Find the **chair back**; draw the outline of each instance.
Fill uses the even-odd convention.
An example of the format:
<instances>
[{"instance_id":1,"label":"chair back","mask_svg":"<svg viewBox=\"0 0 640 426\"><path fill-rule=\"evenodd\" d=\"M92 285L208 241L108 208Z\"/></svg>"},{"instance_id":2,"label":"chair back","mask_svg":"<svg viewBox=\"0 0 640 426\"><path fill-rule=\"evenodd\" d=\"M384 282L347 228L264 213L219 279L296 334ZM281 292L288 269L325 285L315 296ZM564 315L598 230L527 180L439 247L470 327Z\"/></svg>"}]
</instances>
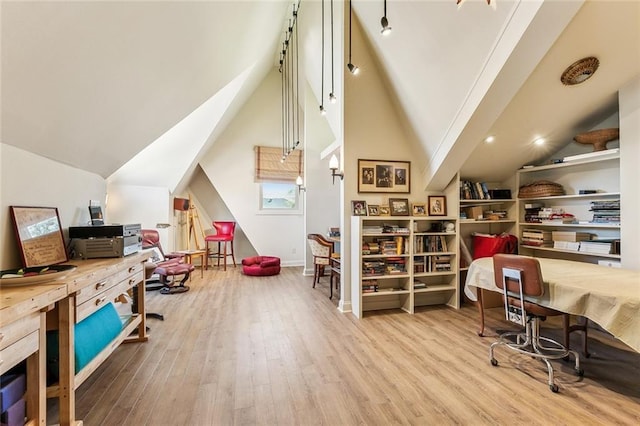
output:
<instances>
[{"instance_id":1,"label":"chair back","mask_svg":"<svg viewBox=\"0 0 640 426\"><path fill-rule=\"evenodd\" d=\"M332 253L333 243L327 240L320 234L308 234L308 240L309 246L314 257L314 263L328 265Z\"/></svg>"},{"instance_id":2,"label":"chair back","mask_svg":"<svg viewBox=\"0 0 640 426\"><path fill-rule=\"evenodd\" d=\"M160 248L160 239L158 231L154 229L141 229L142 248L145 249L156 247Z\"/></svg>"},{"instance_id":3,"label":"chair back","mask_svg":"<svg viewBox=\"0 0 640 426\"><path fill-rule=\"evenodd\" d=\"M523 295L528 296L541 297L544 293L544 283L540 266L538 260L532 257L518 255L504 254L496 254L493 257L495 283L500 289L504 289L504 283L506 282L508 292L517 294L520 293L520 284L515 279L511 279L505 275L504 270L513 270L520 271L520 276L522 283L522 290Z\"/></svg>"},{"instance_id":4,"label":"chair back","mask_svg":"<svg viewBox=\"0 0 640 426\"><path fill-rule=\"evenodd\" d=\"M213 221L212 224L216 231L216 237L227 237L224 239L233 240L236 223L235 221Z\"/></svg>"}]
</instances>

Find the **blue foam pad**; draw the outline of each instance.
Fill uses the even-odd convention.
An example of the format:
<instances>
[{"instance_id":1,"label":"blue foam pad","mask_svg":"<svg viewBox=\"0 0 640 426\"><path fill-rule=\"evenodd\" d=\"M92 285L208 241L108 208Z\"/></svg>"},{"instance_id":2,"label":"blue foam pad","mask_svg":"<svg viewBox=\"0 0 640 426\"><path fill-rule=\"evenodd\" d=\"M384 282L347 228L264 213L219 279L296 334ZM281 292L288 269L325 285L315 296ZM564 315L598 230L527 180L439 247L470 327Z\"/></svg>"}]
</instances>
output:
<instances>
[{"instance_id":1,"label":"blue foam pad","mask_svg":"<svg viewBox=\"0 0 640 426\"><path fill-rule=\"evenodd\" d=\"M76 374L85 366L109 344L118 336L122 329L122 322L112 302L108 303L100 309L74 326L75 371ZM58 331L54 330L47 332L47 353L48 375L50 383L58 380L59 366L59 350Z\"/></svg>"}]
</instances>

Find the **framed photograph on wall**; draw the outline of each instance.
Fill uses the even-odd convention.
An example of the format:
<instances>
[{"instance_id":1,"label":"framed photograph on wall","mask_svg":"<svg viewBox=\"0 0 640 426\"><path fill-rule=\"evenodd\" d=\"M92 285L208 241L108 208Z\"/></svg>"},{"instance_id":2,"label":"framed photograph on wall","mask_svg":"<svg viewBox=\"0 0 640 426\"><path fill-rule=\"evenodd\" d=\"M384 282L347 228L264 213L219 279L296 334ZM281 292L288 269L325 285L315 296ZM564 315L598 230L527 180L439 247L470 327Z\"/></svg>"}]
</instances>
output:
<instances>
[{"instance_id":1,"label":"framed photograph on wall","mask_svg":"<svg viewBox=\"0 0 640 426\"><path fill-rule=\"evenodd\" d=\"M368 216L379 216L380 214L378 205L370 205L370 204L367 206L368 210Z\"/></svg>"},{"instance_id":2,"label":"framed photograph on wall","mask_svg":"<svg viewBox=\"0 0 640 426\"><path fill-rule=\"evenodd\" d=\"M367 206L366 201L362 200L354 200L350 203L352 203L352 215L355 216L367 216Z\"/></svg>"},{"instance_id":3,"label":"framed photograph on wall","mask_svg":"<svg viewBox=\"0 0 640 426\"><path fill-rule=\"evenodd\" d=\"M391 216L409 216L409 204L408 199L390 198L389 200L390 212Z\"/></svg>"},{"instance_id":4,"label":"framed photograph on wall","mask_svg":"<svg viewBox=\"0 0 640 426\"><path fill-rule=\"evenodd\" d=\"M410 193L410 161L392 161L378 160L358 159L358 193Z\"/></svg>"},{"instance_id":5,"label":"framed photograph on wall","mask_svg":"<svg viewBox=\"0 0 640 426\"><path fill-rule=\"evenodd\" d=\"M426 204L424 203L413 203L412 206L412 212L413 216L425 216L427 215Z\"/></svg>"},{"instance_id":6,"label":"framed photograph on wall","mask_svg":"<svg viewBox=\"0 0 640 426\"><path fill-rule=\"evenodd\" d=\"M428 196L428 210L429 216L446 216L446 196Z\"/></svg>"}]
</instances>

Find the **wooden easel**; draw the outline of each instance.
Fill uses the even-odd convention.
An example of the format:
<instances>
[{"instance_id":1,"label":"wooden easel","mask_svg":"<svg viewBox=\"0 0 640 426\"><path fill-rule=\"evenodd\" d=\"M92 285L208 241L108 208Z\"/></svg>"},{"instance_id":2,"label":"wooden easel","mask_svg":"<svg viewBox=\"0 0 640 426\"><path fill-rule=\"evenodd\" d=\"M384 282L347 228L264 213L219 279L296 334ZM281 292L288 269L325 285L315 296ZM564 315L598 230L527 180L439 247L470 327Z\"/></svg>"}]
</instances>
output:
<instances>
[{"instance_id":1,"label":"wooden easel","mask_svg":"<svg viewBox=\"0 0 640 426\"><path fill-rule=\"evenodd\" d=\"M201 250L197 233L196 226L198 226L204 242L205 235L204 230L195 205L192 201L190 193L189 195L189 208L187 212L187 227L188 231L186 235L187 239L186 244L187 250L191 250L191 243L192 235L195 242L195 249Z\"/></svg>"}]
</instances>

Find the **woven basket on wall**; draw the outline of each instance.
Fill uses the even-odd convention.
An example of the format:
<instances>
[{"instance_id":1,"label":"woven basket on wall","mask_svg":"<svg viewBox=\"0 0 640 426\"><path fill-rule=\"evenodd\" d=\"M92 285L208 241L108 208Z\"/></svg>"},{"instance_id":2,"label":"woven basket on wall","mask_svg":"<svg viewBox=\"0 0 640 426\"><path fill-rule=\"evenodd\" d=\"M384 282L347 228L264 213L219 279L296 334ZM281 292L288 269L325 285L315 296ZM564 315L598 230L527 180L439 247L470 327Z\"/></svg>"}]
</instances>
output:
<instances>
[{"instance_id":1,"label":"woven basket on wall","mask_svg":"<svg viewBox=\"0 0 640 426\"><path fill-rule=\"evenodd\" d=\"M521 186L519 189L518 198L534 198L552 196L556 196L565 195L565 191L563 187L559 184L554 182L542 180L541 181L537 181L527 185Z\"/></svg>"}]
</instances>

